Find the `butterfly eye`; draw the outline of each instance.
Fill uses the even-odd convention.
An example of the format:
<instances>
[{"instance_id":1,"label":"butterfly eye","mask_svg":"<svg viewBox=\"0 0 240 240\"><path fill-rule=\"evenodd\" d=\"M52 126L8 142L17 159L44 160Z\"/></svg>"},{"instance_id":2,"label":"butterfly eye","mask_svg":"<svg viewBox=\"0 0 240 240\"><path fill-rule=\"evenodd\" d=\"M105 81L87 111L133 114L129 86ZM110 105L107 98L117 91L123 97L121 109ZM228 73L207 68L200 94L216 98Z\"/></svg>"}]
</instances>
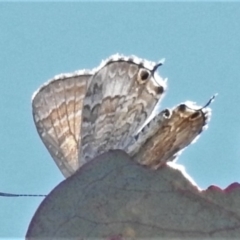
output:
<instances>
[{"instance_id":1,"label":"butterfly eye","mask_svg":"<svg viewBox=\"0 0 240 240\"><path fill-rule=\"evenodd\" d=\"M200 112L198 111L194 113L193 113L190 118L192 120L193 120L199 117L200 116Z\"/></svg>"},{"instance_id":2,"label":"butterfly eye","mask_svg":"<svg viewBox=\"0 0 240 240\"><path fill-rule=\"evenodd\" d=\"M148 70L144 69L140 69L138 75L138 81L139 83L143 83L147 81L148 80L150 76L150 72Z\"/></svg>"},{"instance_id":3,"label":"butterfly eye","mask_svg":"<svg viewBox=\"0 0 240 240\"><path fill-rule=\"evenodd\" d=\"M179 107L179 111L184 112L186 109L186 105L184 104L180 104Z\"/></svg>"}]
</instances>

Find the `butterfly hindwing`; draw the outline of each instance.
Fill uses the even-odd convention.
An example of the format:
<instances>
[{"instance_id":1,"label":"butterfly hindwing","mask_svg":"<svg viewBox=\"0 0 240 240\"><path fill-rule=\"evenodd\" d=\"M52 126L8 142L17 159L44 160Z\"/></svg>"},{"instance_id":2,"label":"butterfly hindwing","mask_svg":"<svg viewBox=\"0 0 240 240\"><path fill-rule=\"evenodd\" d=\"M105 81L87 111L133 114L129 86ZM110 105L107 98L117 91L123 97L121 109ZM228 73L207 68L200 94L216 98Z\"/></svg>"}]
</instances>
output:
<instances>
[{"instance_id":1,"label":"butterfly hindwing","mask_svg":"<svg viewBox=\"0 0 240 240\"><path fill-rule=\"evenodd\" d=\"M140 127L150 114L157 103L162 96L166 88L166 83L155 73L156 67L156 63L141 60L136 57L129 58L115 55L100 66L89 82L88 88L83 106L82 139L82 144L80 149L82 161L86 161L102 153L111 149L120 149L124 150L128 143L130 138L139 127Z\"/></svg>"},{"instance_id":2,"label":"butterfly hindwing","mask_svg":"<svg viewBox=\"0 0 240 240\"><path fill-rule=\"evenodd\" d=\"M178 156L180 152L195 140L199 135L206 127L211 115L211 110L207 107L201 108L190 102L179 105L175 107L164 117L161 117L166 114L166 110L163 111L157 116L140 133L136 141L135 145L131 146L130 150L135 150L129 153L134 159L140 163L151 167L157 169L168 161L172 161ZM140 142L141 147L138 147L139 151L137 151L138 142ZM156 124L157 121L159 125Z\"/></svg>"}]
</instances>

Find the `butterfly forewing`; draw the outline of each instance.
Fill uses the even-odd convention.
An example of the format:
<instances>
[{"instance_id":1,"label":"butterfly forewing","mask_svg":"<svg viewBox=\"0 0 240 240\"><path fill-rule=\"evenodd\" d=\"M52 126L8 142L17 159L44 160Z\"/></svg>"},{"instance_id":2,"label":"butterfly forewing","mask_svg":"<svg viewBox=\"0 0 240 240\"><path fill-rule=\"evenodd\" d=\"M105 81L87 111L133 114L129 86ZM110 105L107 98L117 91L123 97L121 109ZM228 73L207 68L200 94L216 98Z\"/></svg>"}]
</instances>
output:
<instances>
[{"instance_id":1,"label":"butterfly forewing","mask_svg":"<svg viewBox=\"0 0 240 240\"><path fill-rule=\"evenodd\" d=\"M113 56L101 66L90 80L83 106L82 139L82 144L80 150L81 161L86 161L110 149L120 149L124 150L130 138L134 133L143 123L150 114L161 97L166 87L165 82L158 76L155 77L154 63L143 61L135 57L132 58Z\"/></svg>"},{"instance_id":2,"label":"butterfly forewing","mask_svg":"<svg viewBox=\"0 0 240 240\"><path fill-rule=\"evenodd\" d=\"M59 168L65 177L72 175L79 167L78 154L78 147L80 139L80 129L82 118L82 103L85 96L87 82L91 76L91 74L85 73L79 73L71 76L65 75L58 77L46 84L42 87L34 94L32 102L33 116L37 130L42 140Z\"/></svg>"}]
</instances>

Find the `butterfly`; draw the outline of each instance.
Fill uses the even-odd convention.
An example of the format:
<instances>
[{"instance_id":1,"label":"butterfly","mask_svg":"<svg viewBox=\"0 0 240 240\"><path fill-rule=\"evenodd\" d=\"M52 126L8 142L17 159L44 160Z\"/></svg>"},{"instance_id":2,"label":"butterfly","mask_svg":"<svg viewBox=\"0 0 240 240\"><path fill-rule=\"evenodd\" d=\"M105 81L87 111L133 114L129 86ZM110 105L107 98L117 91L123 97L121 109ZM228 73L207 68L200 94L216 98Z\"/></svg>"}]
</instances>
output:
<instances>
[{"instance_id":1,"label":"butterfly","mask_svg":"<svg viewBox=\"0 0 240 240\"><path fill-rule=\"evenodd\" d=\"M120 149L125 151L135 160L156 169L166 162L175 159L178 153L195 139L200 133L209 120L211 110L207 107L197 109L193 103L184 103L170 110L166 109L162 111L154 118L139 132L144 123L149 117L155 107L163 97L166 91L167 83L157 72L158 67L162 65L161 61L157 63L141 59L135 56L127 57L120 55L114 55L102 62L96 69L79 71L72 74L62 74L49 81L34 93L32 100L32 111L35 124L40 137L59 168L65 177L69 177L84 164L100 154L112 149Z\"/></svg>"}]
</instances>

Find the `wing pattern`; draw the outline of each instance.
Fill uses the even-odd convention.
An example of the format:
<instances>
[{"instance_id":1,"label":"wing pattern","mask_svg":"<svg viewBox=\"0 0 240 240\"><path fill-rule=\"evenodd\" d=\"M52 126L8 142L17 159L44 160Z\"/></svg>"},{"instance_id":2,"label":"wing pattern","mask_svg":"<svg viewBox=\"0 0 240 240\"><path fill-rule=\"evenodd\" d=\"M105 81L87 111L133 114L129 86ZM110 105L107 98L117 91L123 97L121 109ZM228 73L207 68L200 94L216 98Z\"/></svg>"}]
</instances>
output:
<instances>
[{"instance_id":1,"label":"wing pattern","mask_svg":"<svg viewBox=\"0 0 240 240\"><path fill-rule=\"evenodd\" d=\"M163 111L152 120L148 125L144 127L135 141L127 151L135 160L144 165L150 166L152 168L156 169L162 166L168 161L172 161L177 158L184 148L185 148L191 143L195 142L200 133L207 128L207 123L209 122L211 114L211 109L207 107L201 107L192 102L187 102L177 106L170 110L167 109Z\"/></svg>"},{"instance_id":2,"label":"wing pattern","mask_svg":"<svg viewBox=\"0 0 240 240\"><path fill-rule=\"evenodd\" d=\"M65 177L72 175L80 166L78 160L78 147L80 139L80 129L82 117L82 106L85 95L87 84L87 82L92 75L87 72L79 72L72 75L68 74L58 76L43 86L33 95L32 106L33 116L36 127L40 137L56 163L59 168Z\"/></svg>"},{"instance_id":3,"label":"wing pattern","mask_svg":"<svg viewBox=\"0 0 240 240\"><path fill-rule=\"evenodd\" d=\"M129 58L120 56L116 56L109 60L95 72L94 76L90 79L83 105L82 140L79 150L81 153L82 161L86 161L102 153L111 149L125 149L128 144L131 137L141 126L150 114L157 103L164 94L166 87L166 82L155 72L157 68L162 63L154 63L134 57Z\"/></svg>"},{"instance_id":4,"label":"wing pattern","mask_svg":"<svg viewBox=\"0 0 240 240\"><path fill-rule=\"evenodd\" d=\"M73 74L65 74L57 76L44 85L34 93L32 101L33 118L40 137L64 176L69 177L80 167L88 161L98 155L111 149L121 149L125 151L135 160L154 169L159 168L168 161L174 160L184 148L194 141L206 127L212 113L208 106L213 98L202 108L191 102L180 104L171 109L165 109L155 116L146 126L142 127L144 123L151 114L155 106L162 98L166 90L166 81L159 76L156 70L162 63L151 62L134 56L128 57L114 54L97 68L90 71L79 71Z\"/></svg>"}]
</instances>

